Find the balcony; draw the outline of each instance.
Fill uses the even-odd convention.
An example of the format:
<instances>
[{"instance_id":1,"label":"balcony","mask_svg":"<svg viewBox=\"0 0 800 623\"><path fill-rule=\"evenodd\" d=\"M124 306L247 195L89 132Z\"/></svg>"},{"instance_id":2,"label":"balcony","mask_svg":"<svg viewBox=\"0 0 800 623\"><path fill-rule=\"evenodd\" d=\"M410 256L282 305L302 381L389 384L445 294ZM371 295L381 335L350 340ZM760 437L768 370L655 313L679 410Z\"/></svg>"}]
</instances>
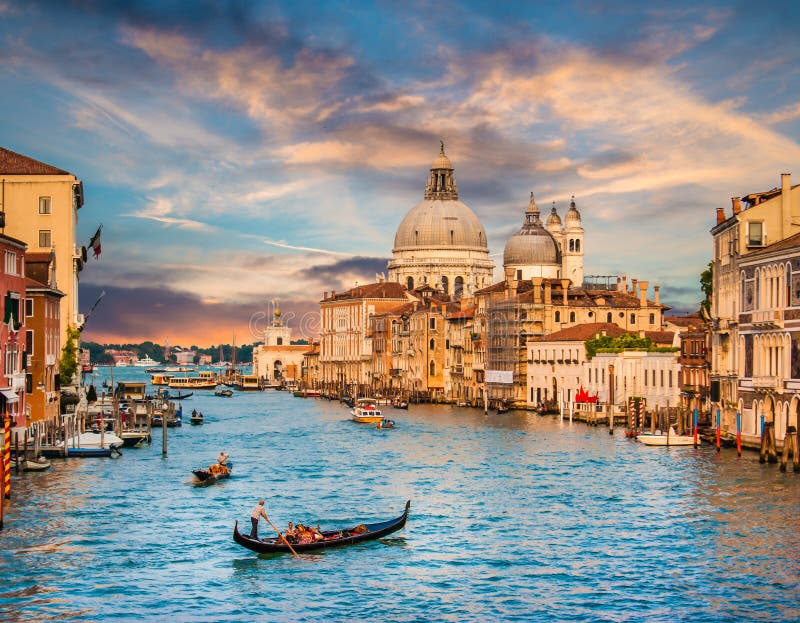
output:
<instances>
[{"instance_id":1,"label":"balcony","mask_svg":"<svg viewBox=\"0 0 800 623\"><path fill-rule=\"evenodd\" d=\"M463 365L453 365L451 368L451 373L459 375L463 375Z\"/></svg>"},{"instance_id":2,"label":"balcony","mask_svg":"<svg viewBox=\"0 0 800 623\"><path fill-rule=\"evenodd\" d=\"M390 376L397 377L402 375L403 373L403 369L397 368L394 368L390 369Z\"/></svg>"},{"instance_id":3,"label":"balcony","mask_svg":"<svg viewBox=\"0 0 800 623\"><path fill-rule=\"evenodd\" d=\"M12 391L17 391L25 388L26 380L26 375L23 371L23 373L16 373L11 375L11 385Z\"/></svg>"},{"instance_id":4,"label":"balcony","mask_svg":"<svg viewBox=\"0 0 800 623\"><path fill-rule=\"evenodd\" d=\"M752 323L755 328L766 329L779 329L784 327L784 321L783 310L765 310L761 311L754 311L752 314Z\"/></svg>"},{"instance_id":5,"label":"balcony","mask_svg":"<svg viewBox=\"0 0 800 623\"><path fill-rule=\"evenodd\" d=\"M756 391L774 390L781 386L781 382L779 378L772 376L764 376L760 377L752 377L752 388Z\"/></svg>"}]
</instances>

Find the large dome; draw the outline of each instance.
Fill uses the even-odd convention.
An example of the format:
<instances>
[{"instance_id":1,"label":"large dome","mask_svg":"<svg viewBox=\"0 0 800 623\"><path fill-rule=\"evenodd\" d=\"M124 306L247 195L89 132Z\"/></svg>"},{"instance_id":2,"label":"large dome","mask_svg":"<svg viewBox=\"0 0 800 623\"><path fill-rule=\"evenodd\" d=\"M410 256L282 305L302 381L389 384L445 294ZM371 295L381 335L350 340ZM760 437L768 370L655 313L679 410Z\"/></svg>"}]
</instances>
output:
<instances>
[{"instance_id":1,"label":"large dome","mask_svg":"<svg viewBox=\"0 0 800 623\"><path fill-rule=\"evenodd\" d=\"M449 248L472 249L480 251L488 251L485 231L476 214L465 204L458 200L425 199L409 211L398 227L394 243L394 251L430 248Z\"/></svg>"},{"instance_id":2,"label":"large dome","mask_svg":"<svg viewBox=\"0 0 800 623\"><path fill-rule=\"evenodd\" d=\"M561 255L558 244L554 237L543 227L539 218L540 214L532 193L527 211L525 221L521 229L508 240L504 252L504 266L543 266L548 265L561 266Z\"/></svg>"}]
</instances>

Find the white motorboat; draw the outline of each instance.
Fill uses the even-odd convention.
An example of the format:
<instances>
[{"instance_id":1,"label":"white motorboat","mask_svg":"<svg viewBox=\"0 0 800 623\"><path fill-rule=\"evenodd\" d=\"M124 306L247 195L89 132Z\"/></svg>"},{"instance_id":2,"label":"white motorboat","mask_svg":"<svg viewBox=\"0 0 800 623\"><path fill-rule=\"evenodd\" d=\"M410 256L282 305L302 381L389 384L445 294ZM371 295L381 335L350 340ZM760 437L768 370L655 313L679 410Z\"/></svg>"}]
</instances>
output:
<instances>
[{"instance_id":1,"label":"white motorboat","mask_svg":"<svg viewBox=\"0 0 800 623\"><path fill-rule=\"evenodd\" d=\"M152 367L161 365L161 363L155 360L148 356L137 360L134 366L137 367Z\"/></svg>"},{"instance_id":2,"label":"white motorboat","mask_svg":"<svg viewBox=\"0 0 800 623\"><path fill-rule=\"evenodd\" d=\"M351 411L351 418L354 422L363 423L377 423L383 421L383 416L381 411L377 409L376 404L374 399L359 399Z\"/></svg>"},{"instance_id":3,"label":"white motorboat","mask_svg":"<svg viewBox=\"0 0 800 623\"><path fill-rule=\"evenodd\" d=\"M649 446L694 446L694 437L691 435L679 435L671 428L668 433L642 433L637 436L637 440ZM701 443L698 436L698 444Z\"/></svg>"},{"instance_id":4,"label":"white motorboat","mask_svg":"<svg viewBox=\"0 0 800 623\"><path fill-rule=\"evenodd\" d=\"M70 448L76 447L88 449L95 448L118 448L123 446L124 440L119 437L114 433L106 431L102 436L102 441L103 445L101 447L101 434L97 432L88 431L77 436L71 437L67 440L67 447ZM58 445L64 444L61 441Z\"/></svg>"}]
</instances>

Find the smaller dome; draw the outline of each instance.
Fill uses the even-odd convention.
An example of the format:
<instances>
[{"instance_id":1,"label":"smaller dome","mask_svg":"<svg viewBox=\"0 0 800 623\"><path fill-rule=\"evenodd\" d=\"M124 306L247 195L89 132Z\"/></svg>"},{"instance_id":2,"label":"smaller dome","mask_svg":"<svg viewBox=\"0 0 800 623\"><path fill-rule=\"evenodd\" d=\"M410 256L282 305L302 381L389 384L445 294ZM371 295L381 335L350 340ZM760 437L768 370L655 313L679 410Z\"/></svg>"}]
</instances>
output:
<instances>
[{"instance_id":1,"label":"smaller dome","mask_svg":"<svg viewBox=\"0 0 800 623\"><path fill-rule=\"evenodd\" d=\"M550 215L548 216L547 223L548 228L553 225L561 226L562 222L557 212L555 204L552 207Z\"/></svg>"},{"instance_id":2,"label":"smaller dome","mask_svg":"<svg viewBox=\"0 0 800 623\"><path fill-rule=\"evenodd\" d=\"M567 226L580 226L581 222L581 217L580 213L576 208L574 196L572 196L570 207L565 216L566 220Z\"/></svg>"},{"instance_id":3,"label":"smaller dome","mask_svg":"<svg viewBox=\"0 0 800 623\"><path fill-rule=\"evenodd\" d=\"M525 220L521 229L508 240L504 250L504 266L546 266L561 265L561 256L559 246L552 234L545 229L539 219L539 211L534 200L532 192L530 202L525 214ZM554 218L558 219L557 213Z\"/></svg>"}]
</instances>

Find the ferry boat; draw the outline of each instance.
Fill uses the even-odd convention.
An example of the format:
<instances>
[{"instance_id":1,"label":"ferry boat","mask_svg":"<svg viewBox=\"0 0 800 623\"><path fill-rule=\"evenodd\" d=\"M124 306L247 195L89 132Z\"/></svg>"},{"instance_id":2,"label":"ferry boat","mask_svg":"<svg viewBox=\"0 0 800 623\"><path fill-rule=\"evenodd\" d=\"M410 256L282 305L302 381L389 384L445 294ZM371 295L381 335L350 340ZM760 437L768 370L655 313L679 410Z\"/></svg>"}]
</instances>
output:
<instances>
[{"instance_id":1,"label":"ferry boat","mask_svg":"<svg viewBox=\"0 0 800 623\"><path fill-rule=\"evenodd\" d=\"M171 377L167 384L169 388L186 389L214 389L216 386L216 380L198 377Z\"/></svg>"},{"instance_id":2,"label":"ferry boat","mask_svg":"<svg viewBox=\"0 0 800 623\"><path fill-rule=\"evenodd\" d=\"M148 356L137 360L134 364L135 367L142 367L147 368L161 365L161 363L153 359Z\"/></svg>"},{"instance_id":3,"label":"ferry boat","mask_svg":"<svg viewBox=\"0 0 800 623\"><path fill-rule=\"evenodd\" d=\"M354 422L361 423L377 423L383 420L382 412L377 408L375 399L371 398L363 398L357 400L351 412L351 418Z\"/></svg>"},{"instance_id":4,"label":"ferry boat","mask_svg":"<svg viewBox=\"0 0 800 623\"><path fill-rule=\"evenodd\" d=\"M169 374L157 373L159 374L153 374L151 378L151 384L155 386L164 386L168 385L170 379L175 375Z\"/></svg>"},{"instance_id":5,"label":"ferry boat","mask_svg":"<svg viewBox=\"0 0 800 623\"><path fill-rule=\"evenodd\" d=\"M240 391L261 391L263 388L261 381L257 375L254 375L241 375L239 376L235 385Z\"/></svg>"}]
</instances>

